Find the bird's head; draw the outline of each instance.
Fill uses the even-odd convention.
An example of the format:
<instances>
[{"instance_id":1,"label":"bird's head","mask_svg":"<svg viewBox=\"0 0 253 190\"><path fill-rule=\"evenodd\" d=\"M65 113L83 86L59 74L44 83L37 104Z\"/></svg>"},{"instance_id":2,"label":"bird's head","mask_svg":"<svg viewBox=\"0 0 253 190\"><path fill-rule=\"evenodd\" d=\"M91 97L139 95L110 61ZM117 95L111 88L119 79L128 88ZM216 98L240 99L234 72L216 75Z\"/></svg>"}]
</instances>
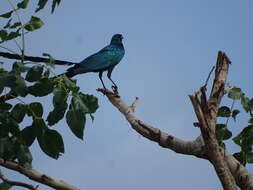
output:
<instances>
[{"instance_id":1,"label":"bird's head","mask_svg":"<svg viewBox=\"0 0 253 190\"><path fill-rule=\"evenodd\" d=\"M117 34L113 35L113 36L111 40L111 44L121 44L122 42L123 37L122 34Z\"/></svg>"}]
</instances>

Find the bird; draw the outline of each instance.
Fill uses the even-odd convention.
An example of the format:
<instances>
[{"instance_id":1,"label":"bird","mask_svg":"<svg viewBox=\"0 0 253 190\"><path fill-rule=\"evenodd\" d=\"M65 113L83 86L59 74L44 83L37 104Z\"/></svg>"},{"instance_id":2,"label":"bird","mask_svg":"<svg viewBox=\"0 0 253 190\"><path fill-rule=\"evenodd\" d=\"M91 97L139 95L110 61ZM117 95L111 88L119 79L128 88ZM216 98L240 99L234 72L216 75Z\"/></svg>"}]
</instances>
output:
<instances>
[{"instance_id":1,"label":"bird","mask_svg":"<svg viewBox=\"0 0 253 190\"><path fill-rule=\"evenodd\" d=\"M103 72L107 71L107 76L109 80L113 83L113 89L117 92L118 87L117 86L115 82L111 79L112 72L116 65L121 61L124 56L125 52L124 46L122 42L123 38L123 34L114 34L111 39L111 43L96 53L89 56L82 61L78 63L74 63L74 66L68 69L66 73L64 73L66 76L70 78L75 76L81 74L92 72L98 72L99 74L99 78L102 83L104 89L106 89L105 85L102 78Z\"/></svg>"}]
</instances>

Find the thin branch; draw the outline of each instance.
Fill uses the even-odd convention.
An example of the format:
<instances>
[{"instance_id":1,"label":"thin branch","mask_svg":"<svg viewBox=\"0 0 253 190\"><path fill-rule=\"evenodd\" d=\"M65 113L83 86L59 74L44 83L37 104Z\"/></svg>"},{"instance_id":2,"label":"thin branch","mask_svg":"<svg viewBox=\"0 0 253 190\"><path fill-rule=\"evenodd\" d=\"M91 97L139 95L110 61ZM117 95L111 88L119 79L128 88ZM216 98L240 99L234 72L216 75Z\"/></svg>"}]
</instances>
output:
<instances>
[{"instance_id":1,"label":"thin branch","mask_svg":"<svg viewBox=\"0 0 253 190\"><path fill-rule=\"evenodd\" d=\"M22 57L21 55L22 59L21 58L22 62L24 62L25 46L25 41L24 34L25 36L24 31L24 27L21 17L18 12L14 5L11 1L12 0L8 0L9 3L13 9L13 10L17 16L18 19L21 24L21 31L22 43L22 47L21 51Z\"/></svg>"},{"instance_id":2,"label":"thin branch","mask_svg":"<svg viewBox=\"0 0 253 190\"><path fill-rule=\"evenodd\" d=\"M45 174L43 174L33 169L24 168L16 163L11 161L5 161L4 159L0 158L0 165L11 170L18 172L26 176L30 179L32 180L40 183L51 187L57 190L79 190L78 188L68 184L62 181L57 180Z\"/></svg>"},{"instance_id":3,"label":"thin branch","mask_svg":"<svg viewBox=\"0 0 253 190\"><path fill-rule=\"evenodd\" d=\"M204 86L206 87L207 85L211 75L215 68L215 67L214 65L209 73L208 77L207 78Z\"/></svg>"},{"instance_id":4,"label":"thin branch","mask_svg":"<svg viewBox=\"0 0 253 190\"><path fill-rule=\"evenodd\" d=\"M37 185L36 187L32 185L22 182L17 181L13 181L8 179L0 172L0 179L2 179L2 181L3 181L9 184L9 185L16 186L24 187L31 190L37 190Z\"/></svg>"},{"instance_id":5,"label":"thin branch","mask_svg":"<svg viewBox=\"0 0 253 190\"><path fill-rule=\"evenodd\" d=\"M27 61L38 62L42 63L40 62L50 62L50 59L41 57L25 56L24 55L24 60ZM17 54L13 54L5 52L0 52L0 56L10 59L22 60L22 56ZM54 63L57 65L71 65L75 64L74 62L59 60L54 60Z\"/></svg>"},{"instance_id":6,"label":"thin branch","mask_svg":"<svg viewBox=\"0 0 253 190\"><path fill-rule=\"evenodd\" d=\"M4 49L14 54L16 54L16 52L15 51L10 49L10 48L5 47L1 45L0 44L0 48ZM2 53L4 53L3 51ZM7 52L6 54L8 54ZM0 53L1 53L1 52L0 51ZM4 56L3 55L3 57L4 57Z\"/></svg>"}]
</instances>

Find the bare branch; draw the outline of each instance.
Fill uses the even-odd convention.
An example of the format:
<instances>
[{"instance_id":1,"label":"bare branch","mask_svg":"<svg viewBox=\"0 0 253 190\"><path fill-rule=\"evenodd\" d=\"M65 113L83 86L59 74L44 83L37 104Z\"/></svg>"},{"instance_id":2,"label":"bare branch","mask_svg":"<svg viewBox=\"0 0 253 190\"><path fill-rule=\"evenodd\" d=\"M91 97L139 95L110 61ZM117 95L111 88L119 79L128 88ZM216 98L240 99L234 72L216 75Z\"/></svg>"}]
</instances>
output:
<instances>
[{"instance_id":1,"label":"bare branch","mask_svg":"<svg viewBox=\"0 0 253 190\"><path fill-rule=\"evenodd\" d=\"M189 155L193 155L197 157L203 158L206 156L203 154L202 145L201 147L202 142L201 137L200 137L193 141L185 141L180 139L161 131L160 129L156 128L153 127L137 118L134 114L132 107L133 103L131 106L127 106L119 96L115 94L111 91L103 89L98 89L99 92L101 92L106 95L109 100L125 117L130 124L132 128L138 132L138 133L146 138L150 139L152 141L156 142L161 146L172 150L178 153Z\"/></svg>"},{"instance_id":2,"label":"bare branch","mask_svg":"<svg viewBox=\"0 0 253 190\"><path fill-rule=\"evenodd\" d=\"M43 174L33 169L28 169L21 166L14 162L10 161L5 161L4 159L0 158L0 165L11 170L17 171L18 172L26 176L30 179L34 181L36 181L40 183L51 187L58 190L79 190L78 188L68 184L62 181L57 180L45 174Z\"/></svg>"},{"instance_id":3,"label":"bare branch","mask_svg":"<svg viewBox=\"0 0 253 190\"><path fill-rule=\"evenodd\" d=\"M220 180L225 190L232 190L236 189L236 185L235 180L232 175L224 159L224 154L222 154L222 150L219 146L216 137L215 131L217 115L218 110L221 99L224 94L224 87L226 83L228 71L229 66L230 62L225 53L219 52L216 65L215 76L213 83L213 87L208 102L206 99L205 89L203 87L193 95L189 96L194 108L195 112L200 124L200 128L207 151L208 159L213 165Z\"/></svg>"},{"instance_id":4,"label":"bare branch","mask_svg":"<svg viewBox=\"0 0 253 190\"><path fill-rule=\"evenodd\" d=\"M17 186L24 187L31 190L37 190L37 187L34 186L29 184L23 183L25 182L14 181L7 179L2 173L1 171L0 173L0 179L1 179L5 182L13 186Z\"/></svg>"},{"instance_id":5,"label":"bare branch","mask_svg":"<svg viewBox=\"0 0 253 190\"><path fill-rule=\"evenodd\" d=\"M50 60L51 59L41 57L25 56L24 55L24 59L25 61L40 62L49 62ZM22 56L17 54L13 54L5 52L0 52L0 56L10 59L22 60ZM74 62L59 60L54 60L54 63L57 65L70 65L75 64Z\"/></svg>"}]
</instances>

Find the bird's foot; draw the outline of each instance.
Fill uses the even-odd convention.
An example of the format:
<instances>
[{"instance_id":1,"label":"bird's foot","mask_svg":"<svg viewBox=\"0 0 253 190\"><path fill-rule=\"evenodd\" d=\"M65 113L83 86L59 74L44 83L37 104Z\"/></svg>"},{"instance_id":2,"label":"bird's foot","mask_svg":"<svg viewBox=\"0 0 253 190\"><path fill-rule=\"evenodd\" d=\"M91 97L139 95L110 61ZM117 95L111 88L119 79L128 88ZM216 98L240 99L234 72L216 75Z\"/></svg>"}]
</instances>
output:
<instances>
[{"instance_id":1,"label":"bird's foot","mask_svg":"<svg viewBox=\"0 0 253 190\"><path fill-rule=\"evenodd\" d=\"M109 96L113 96L118 98L121 97L117 94L115 94L115 92L109 90L104 88L100 88L96 90L99 92L102 92L104 95Z\"/></svg>"},{"instance_id":2,"label":"bird's foot","mask_svg":"<svg viewBox=\"0 0 253 190\"><path fill-rule=\"evenodd\" d=\"M112 85L112 89L115 95L119 96L118 87L116 85Z\"/></svg>"}]
</instances>

